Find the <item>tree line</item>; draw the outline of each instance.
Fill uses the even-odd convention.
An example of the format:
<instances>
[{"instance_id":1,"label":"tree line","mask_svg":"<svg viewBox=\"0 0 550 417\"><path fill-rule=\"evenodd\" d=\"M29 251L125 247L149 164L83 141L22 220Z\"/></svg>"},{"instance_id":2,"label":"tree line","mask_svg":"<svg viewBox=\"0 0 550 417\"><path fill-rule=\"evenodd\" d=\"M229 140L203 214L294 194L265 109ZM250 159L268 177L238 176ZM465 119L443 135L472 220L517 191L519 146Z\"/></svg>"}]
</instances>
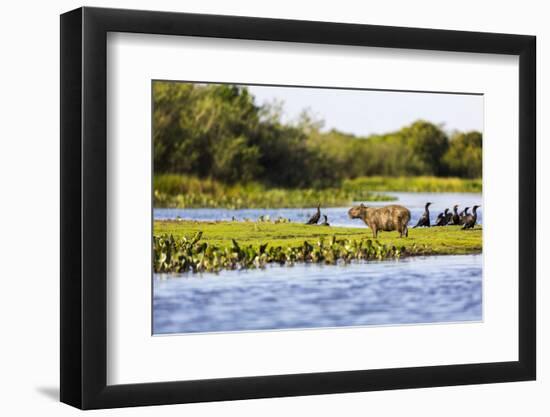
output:
<instances>
[{"instance_id":1,"label":"tree line","mask_svg":"<svg viewBox=\"0 0 550 417\"><path fill-rule=\"evenodd\" d=\"M246 87L233 85L199 84L156 81L153 85L153 118L154 174L175 173L192 175L202 178L212 178L228 184L259 182L271 187L297 188L310 187L320 188L338 186L344 179L375 175L394 176L415 176L419 175L452 176L464 178L480 178L482 174L482 136L480 132L458 132L448 135L441 127L426 121L420 120L395 132L367 137L358 137L335 130L322 131L322 121L316 120L305 111L296 122L284 123L281 116L281 105L273 104L258 105Z\"/></svg>"}]
</instances>

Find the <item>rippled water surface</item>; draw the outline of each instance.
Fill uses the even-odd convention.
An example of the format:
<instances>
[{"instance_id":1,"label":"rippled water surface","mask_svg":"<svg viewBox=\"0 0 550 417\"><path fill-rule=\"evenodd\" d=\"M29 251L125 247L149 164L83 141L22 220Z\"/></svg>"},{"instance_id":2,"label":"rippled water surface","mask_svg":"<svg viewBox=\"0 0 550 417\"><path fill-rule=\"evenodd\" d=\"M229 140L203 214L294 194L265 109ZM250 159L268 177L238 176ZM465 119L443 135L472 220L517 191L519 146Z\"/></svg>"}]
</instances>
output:
<instances>
[{"instance_id":1,"label":"rippled water surface","mask_svg":"<svg viewBox=\"0 0 550 417\"><path fill-rule=\"evenodd\" d=\"M460 255L410 258L393 261L358 263L343 266L299 265L292 267L272 266L262 270L224 271L217 275L212 273L196 274L155 274L153 281L153 330L154 334L267 330L304 328L474 321L482 320L482 255Z\"/></svg>"},{"instance_id":2,"label":"rippled water surface","mask_svg":"<svg viewBox=\"0 0 550 417\"><path fill-rule=\"evenodd\" d=\"M156 209L154 211L154 219L173 219L178 217L185 219L204 221L229 220L233 218L237 220L249 219L256 220L261 216L269 215L273 219L283 217L298 222L306 222L315 211L314 208L305 209L301 208L265 209L210 209L206 208L186 209ZM459 212L465 207L482 204L482 195L477 193L384 193L397 197L397 201L387 202L364 202L372 206L381 206L389 204L402 204L411 211L411 218L410 225L415 225L423 212L425 203L429 201L433 203L430 208L432 224L434 223L438 214L448 208L452 210L452 205L459 204ZM364 227L363 223L359 220L350 219L347 213L350 207L337 207L333 208L322 208L322 212L328 216L329 222L332 226ZM478 212L478 223L483 224L483 207Z\"/></svg>"}]
</instances>

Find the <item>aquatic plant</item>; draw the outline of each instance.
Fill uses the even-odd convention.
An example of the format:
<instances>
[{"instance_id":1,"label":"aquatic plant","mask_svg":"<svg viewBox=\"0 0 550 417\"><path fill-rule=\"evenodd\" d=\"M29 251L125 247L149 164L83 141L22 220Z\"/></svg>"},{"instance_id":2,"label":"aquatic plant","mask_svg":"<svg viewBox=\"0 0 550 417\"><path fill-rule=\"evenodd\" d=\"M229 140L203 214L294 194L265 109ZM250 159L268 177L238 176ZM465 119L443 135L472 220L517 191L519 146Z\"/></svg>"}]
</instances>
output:
<instances>
[{"instance_id":1,"label":"aquatic plant","mask_svg":"<svg viewBox=\"0 0 550 417\"><path fill-rule=\"evenodd\" d=\"M274 246L264 243L257 246L239 244L235 239L231 239L231 246L216 245L201 241L203 234L200 230L192 237L184 236L180 238L165 234L153 237L154 261L154 271L158 273L163 272L215 272L225 269L237 269L262 268L271 263L276 263L282 265L292 265L297 262L333 264L340 262L348 263L354 260L370 260L397 259L403 256L425 254L431 252L426 245L421 246L414 244L409 248L383 244L377 240L367 239L352 240L348 239L337 239L335 235L328 239L321 238L312 242L306 240L300 245L284 247L280 245Z\"/></svg>"}]
</instances>

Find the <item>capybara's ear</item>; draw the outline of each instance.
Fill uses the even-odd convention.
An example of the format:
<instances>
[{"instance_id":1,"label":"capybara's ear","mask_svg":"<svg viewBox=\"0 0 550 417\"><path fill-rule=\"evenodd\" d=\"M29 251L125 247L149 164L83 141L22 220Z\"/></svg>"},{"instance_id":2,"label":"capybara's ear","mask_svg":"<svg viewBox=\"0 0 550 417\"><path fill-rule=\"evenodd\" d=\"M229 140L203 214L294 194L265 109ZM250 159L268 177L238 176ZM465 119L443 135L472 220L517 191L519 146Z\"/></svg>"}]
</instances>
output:
<instances>
[{"instance_id":1,"label":"capybara's ear","mask_svg":"<svg viewBox=\"0 0 550 417\"><path fill-rule=\"evenodd\" d=\"M361 208L364 208L365 206L362 202L360 205Z\"/></svg>"}]
</instances>

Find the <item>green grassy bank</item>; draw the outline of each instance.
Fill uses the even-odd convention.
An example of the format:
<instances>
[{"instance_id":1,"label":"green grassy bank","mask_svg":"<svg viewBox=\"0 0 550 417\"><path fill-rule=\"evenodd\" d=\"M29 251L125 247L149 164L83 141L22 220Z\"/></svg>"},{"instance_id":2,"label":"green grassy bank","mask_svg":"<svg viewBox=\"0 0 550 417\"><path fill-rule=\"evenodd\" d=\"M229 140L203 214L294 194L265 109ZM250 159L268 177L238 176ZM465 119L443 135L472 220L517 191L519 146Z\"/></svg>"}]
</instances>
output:
<instances>
[{"instance_id":1,"label":"green grassy bank","mask_svg":"<svg viewBox=\"0 0 550 417\"><path fill-rule=\"evenodd\" d=\"M362 177L351 180L345 180L342 187L346 190L351 190L360 189L372 191L393 192L465 192L482 193L482 179L467 179L452 177L438 177L428 176L406 177L395 177L373 176L370 177Z\"/></svg>"},{"instance_id":2,"label":"green grassy bank","mask_svg":"<svg viewBox=\"0 0 550 417\"><path fill-rule=\"evenodd\" d=\"M320 203L325 207L334 207L350 205L353 201L392 201L393 197L383 194L386 191L438 192L481 192L481 180L471 180L456 178L422 177L363 177L351 180L344 180L340 188L303 189L268 188L258 183L228 185L211 179L200 179L195 177L175 174L163 174L154 176L154 207L183 208L296 208L313 207Z\"/></svg>"},{"instance_id":3,"label":"green grassy bank","mask_svg":"<svg viewBox=\"0 0 550 417\"><path fill-rule=\"evenodd\" d=\"M154 268L156 272L215 271L226 269L262 267L269 263L291 264L295 262L317 262L331 264L341 261L346 262L357 259L374 259L397 258L403 256L481 253L482 247L482 233L480 227L469 231L462 231L459 226L434 227L426 229L409 229L409 238L399 238L397 232L380 232L377 240L372 238L370 228L355 228L312 226L295 223L239 222L154 221Z\"/></svg>"},{"instance_id":4,"label":"green grassy bank","mask_svg":"<svg viewBox=\"0 0 550 417\"><path fill-rule=\"evenodd\" d=\"M201 179L194 177L172 174L164 174L154 176L154 207L183 208L228 208L232 209L249 208L296 208L313 207L320 203L325 207L334 207L347 205L354 201L390 201L395 199L380 193L357 188L353 189L334 188L316 189L297 189L267 188L261 184L255 183L229 185L210 179Z\"/></svg>"}]
</instances>

